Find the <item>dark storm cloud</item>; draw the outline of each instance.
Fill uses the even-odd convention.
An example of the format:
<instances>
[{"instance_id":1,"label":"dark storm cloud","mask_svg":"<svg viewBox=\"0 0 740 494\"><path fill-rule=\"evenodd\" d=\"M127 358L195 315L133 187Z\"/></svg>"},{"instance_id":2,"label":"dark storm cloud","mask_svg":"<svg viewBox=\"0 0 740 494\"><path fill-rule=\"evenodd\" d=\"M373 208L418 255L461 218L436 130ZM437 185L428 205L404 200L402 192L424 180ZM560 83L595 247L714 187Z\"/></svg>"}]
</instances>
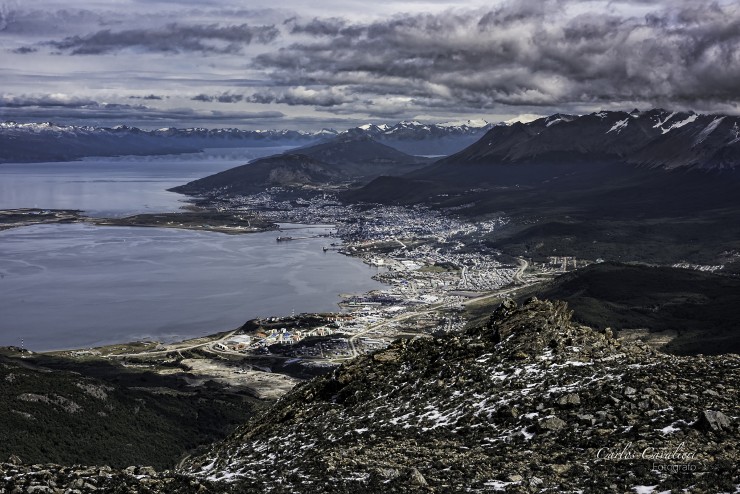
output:
<instances>
[{"instance_id":1,"label":"dark storm cloud","mask_svg":"<svg viewBox=\"0 0 740 494\"><path fill-rule=\"evenodd\" d=\"M162 100L165 98L164 97L152 94L144 96L129 96L129 99L133 99L152 100Z\"/></svg>"},{"instance_id":2,"label":"dark storm cloud","mask_svg":"<svg viewBox=\"0 0 740 494\"><path fill-rule=\"evenodd\" d=\"M235 103L240 102L244 100L244 95L225 92L220 94L214 95L198 94L190 99L194 101L208 102L231 103Z\"/></svg>"},{"instance_id":3,"label":"dark storm cloud","mask_svg":"<svg viewBox=\"0 0 740 494\"><path fill-rule=\"evenodd\" d=\"M163 27L148 29L135 29L116 31L106 29L84 36L71 36L59 41L52 41L47 44L61 51L77 55L91 55L108 53L130 48L157 53L174 53L191 52L236 54L241 52L244 46L254 43L266 44L276 39L280 32L273 26L251 26L246 24L226 26L216 24L202 25L184 25L172 23Z\"/></svg>"},{"instance_id":4,"label":"dark storm cloud","mask_svg":"<svg viewBox=\"0 0 740 494\"><path fill-rule=\"evenodd\" d=\"M355 102L355 110L374 112L367 102L382 103L383 98L399 98L400 103L421 109L438 108L490 109L503 105L538 107L560 107L622 103L709 105L736 105L740 97L740 7L732 4L675 2L636 17L634 13L643 2L619 2L628 9L607 8L566 0L508 2L497 8L472 12L449 11L442 15L403 15L372 23L354 24L338 19L290 20L291 32L313 36L313 40L301 42L258 56L255 66L270 71L273 78L281 84L299 88L305 86L330 88L341 87L345 93L361 95ZM255 101L307 104L271 92L251 98ZM338 112L350 111L352 102L340 100L325 106L339 105Z\"/></svg>"},{"instance_id":5,"label":"dark storm cloud","mask_svg":"<svg viewBox=\"0 0 740 494\"><path fill-rule=\"evenodd\" d=\"M347 25L347 21L340 18L334 18L322 19L316 18L307 22L300 22L295 18L285 21L285 25L291 26L291 34L306 34L314 36L335 36L340 34Z\"/></svg>"},{"instance_id":6,"label":"dark storm cloud","mask_svg":"<svg viewBox=\"0 0 740 494\"><path fill-rule=\"evenodd\" d=\"M14 53L17 54L25 54L34 53L38 51L38 49L33 47L23 46L25 47L20 47L11 51Z\"/></svg>"},{"instance_id":7,"label":"dark storm cloud","mask_svg":"<svg viewBox=\"0 0 740 494\"><path fill-rule=\"evenodd\" d=\"M69 122L101 121L112 122L148 122L152 124L170 124L180 122L202 122L206 123L221 122L242 123L246 121L281 121L286 115L280 111L234 112L198 111L188 108L162 109L139 105L109 104L93 102L79 102L75 104L71 103L64 105L38 105L20 106L16 104L6 105L0 96L0 114L3 118L20 119L28 121L44 121L51 120Z\"/></svg>"},{"instance_id":8,"label":"dark storm cloud","mask_svg":"<svg viewBox=\"0 0 740 494\"><path fill-rule=\"evenodd\" d=\"M256 92L246 100L250 102L266 104L275 103L285 104L293 106L300 105L307 105L321 107L332 107L356 101L357 98L346 94L341 88L321 88L317 89L302 87L303 86L285 89L268 89Z\"/></svg>"},{"instance_id":9,"label":"dark storm cloud","mask_svg":"<svg viewBox=\"0 0 740 494\"><path fill-rule=\"evenodd\" d=\"M54 9L46 8L39 9L29 5L22 6L18 2L13 7L4 2L0 7L0 32L6 35L53 35L66 32L70 29L83 29L99 27L105 24L106 20L104 16L89 10L73 8Z\"/></svg>"}]
</instances>

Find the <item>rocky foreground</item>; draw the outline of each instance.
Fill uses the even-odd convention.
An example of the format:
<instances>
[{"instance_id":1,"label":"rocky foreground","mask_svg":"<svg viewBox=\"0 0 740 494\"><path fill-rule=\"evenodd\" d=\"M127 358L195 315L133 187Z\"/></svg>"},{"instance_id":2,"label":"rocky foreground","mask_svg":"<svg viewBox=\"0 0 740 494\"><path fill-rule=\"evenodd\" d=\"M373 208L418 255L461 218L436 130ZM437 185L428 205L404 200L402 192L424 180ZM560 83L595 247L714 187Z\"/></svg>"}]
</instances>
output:
<instances>
[{"instance_id":1,"label":"rocky foreground","mask_svg":"<svg viewBox=\"0 0 740 494\"><path fill-rule=\"evenodd\" d=\"M519 307L509 301L497 309L486 327L442 338L400 341L381 352L355 359L328 375L299 386L224 442L215 444L207 454L185 461L179 471L158 473L143 469L120 470L2 464L0 492L297 492L566 492L678 492L740 493L740 392L740 355L684 357L668 356L643 345L622 343L607 330L603 333L573 323L565 303L534 300Z\"/></svg>"}]
</instances>

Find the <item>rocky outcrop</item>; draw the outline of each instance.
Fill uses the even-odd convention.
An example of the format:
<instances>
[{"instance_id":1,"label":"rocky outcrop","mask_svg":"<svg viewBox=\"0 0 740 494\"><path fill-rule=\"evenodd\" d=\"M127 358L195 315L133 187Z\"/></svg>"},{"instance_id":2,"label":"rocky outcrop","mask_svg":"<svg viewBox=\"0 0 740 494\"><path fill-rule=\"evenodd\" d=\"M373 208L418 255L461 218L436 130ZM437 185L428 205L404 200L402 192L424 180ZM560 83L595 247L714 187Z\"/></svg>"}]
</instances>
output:
<instances>
[{"instance_id":1,"label":"rocky outcrop","mask_svg":"<svg viewBox=\"0 0 740 494\"><path fill-rule=\"evenodd\" d=\"M306 492L317 493L496 492L532 493L539 492L736 492L740 485L739 395L740 359L737 355L680 357L666 355L641 344L623 344L607 331L601 332L573 323L566 304L533 299L520 306L508 301L498 308L484 327L441 338L398 341L385 350L349 361L330 374L300 385L264 413L246 424L227 440L216 444L206 453L183 462L178 473L105 472L97 476L98 482L122 482L110 492L148 492L139 485L160 492L199 492ZM11 466L0 479L0 492L32 477L30 467ZM51 474L56 484L67 489L69 474Z\"/></svg>"},{"instance_id":2,"label":"rocky outcrop","mask_svg":"<svg viewBox=\"0 0 740 494\"><path fill-rule=\"evenodd\" d=\"M234 437L187 463L185 471L199 478L226 482L248 492L266 489L277 492L542 492L556 490L582 490L586 492L632 492L640 486L658 486L655 492L688 487L690 492L732 492L740 483L738 414L740 357L678 357L661 354L644 345L619 343L609 331L599 332L573 323L565 303L531 300L520 307L509 301L498 308L486 327L445 338L397 342L386 350L350 361L329 375L296 388L263 415L247 424Z\"/></svg>"}]
</instances>

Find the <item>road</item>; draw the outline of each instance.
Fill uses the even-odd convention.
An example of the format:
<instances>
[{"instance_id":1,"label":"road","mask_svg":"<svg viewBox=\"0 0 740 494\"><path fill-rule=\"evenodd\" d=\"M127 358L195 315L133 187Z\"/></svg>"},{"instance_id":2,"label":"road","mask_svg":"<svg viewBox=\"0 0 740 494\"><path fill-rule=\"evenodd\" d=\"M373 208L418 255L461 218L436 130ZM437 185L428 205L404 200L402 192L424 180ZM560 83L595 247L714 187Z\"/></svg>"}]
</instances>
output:
<instances>
[{"instance_id":1,"label":"road","mask_svg":"<svg viewBox=\"0 0 740 494\"><path fill-rule=\"evenodd\" d=\"M522 258L518 258L519 260L519 268L513 277L514 281L521 283L525 283L525 282L522 277L523 274L528 267L529 265L528 261Z\"/></svg>"},{"instance_id":2,"label":"road","mask_svg":"<svg viewBox=\"0 0 740 494\"><path fill-rule=\"evenodd\" d=\"M148 352L143 352L123 354L110 354L106 356L114 358L137 357L165 356L174 352L188 351L208 346L211 350L216 343L222 343L228 340L235 334L237 329L226 334L222 338L192 345L180 346L176 344L168 347L164 350L159 350Z\"/></svg>"},{"instance_id":3,"label":"road","mask_svg":"<svg viewBox=\"0 0 740 494\"><path fill-rule=\"evenodd\" d=\"M353 358L360 355L355 346L354 340L363 335L371 331L393 323L396 323L434 311L444 306L443 302L429 306L424 311L415 311L399 315L381 322L370 325L363 330L351 336L348 340L352 354L350 357L343 358L343 360Z\"/></svg>"}]
</instances>

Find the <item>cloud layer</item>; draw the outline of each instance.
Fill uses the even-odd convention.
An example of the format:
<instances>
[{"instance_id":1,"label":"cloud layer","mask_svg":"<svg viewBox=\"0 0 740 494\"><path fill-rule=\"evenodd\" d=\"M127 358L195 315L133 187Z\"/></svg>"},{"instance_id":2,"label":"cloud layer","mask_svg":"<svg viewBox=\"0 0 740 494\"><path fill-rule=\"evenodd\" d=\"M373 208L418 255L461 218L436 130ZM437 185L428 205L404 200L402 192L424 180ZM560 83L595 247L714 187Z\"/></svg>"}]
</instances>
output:
<instances>
[{"instance_id":1,"label":"cloud layer","mask_svg":"<svg viewBox=\"0 0 740 494\"><path fill-rule=\"evenodd\" d=\"M74 55L104 54L130 48L152 52L173 53L190 52L238 54L243 47L254 42L264 44L271 42L278 36L279 32L274 26L251 26L246 24L227 26L211 25L184 25L173 23L158 29L137 29L118 31L106 29L84 36L72 36L59 41L50 41L49 45Z\"/></svg>"},{"instance_id":2,"label":"cloud layer","mask_svg":"<svg viewBox=\"0 0 740 494\"><path fill-rule=\"evenodd\" d=\"M368 121L405 119L440 120L486 118L494 122L525 114L661 107L740 113L740 5L730 0L469 0L463 8L450 0L392 0L379 7L355 0L323 0L314 5L288 0L275 9L244 9L240 0L207 1L175 0L101 2L97 0L50 0L45 10L0 0L0 66L5 94L0 100L0 117L56 112L58 120L68 115L121 118L139 111L146 118L172 124L189 115L198 120L212 118L215 126L241 113L249 123L254 115L273 125L290 126L290 122L347 121L347 127ZM146 100L147 107L131 106L132 100Z\"/></svg>"},{"instance_id":3,"label":"cloud layer","mask_svg":"<svg viewBox=\"0 0 740 494\"><path fill-rule=\"evenodd\" d=\"M740 6L694 3L659 9L641 17L618 12L577 9L577 2L546 0L511 2L496 9L438 15L397 16L391 19L365 24L352 24L337 18L290 22L290 33L308 35L310 39L258 56L255 63L283 84L325 86L348 93L366 95L359 104L389 96L409 98L413 106L482 108L487 109L500 105L542 107L623 103L662 104L736 104L740 99Z\"/></svg>"}]
</instances>

